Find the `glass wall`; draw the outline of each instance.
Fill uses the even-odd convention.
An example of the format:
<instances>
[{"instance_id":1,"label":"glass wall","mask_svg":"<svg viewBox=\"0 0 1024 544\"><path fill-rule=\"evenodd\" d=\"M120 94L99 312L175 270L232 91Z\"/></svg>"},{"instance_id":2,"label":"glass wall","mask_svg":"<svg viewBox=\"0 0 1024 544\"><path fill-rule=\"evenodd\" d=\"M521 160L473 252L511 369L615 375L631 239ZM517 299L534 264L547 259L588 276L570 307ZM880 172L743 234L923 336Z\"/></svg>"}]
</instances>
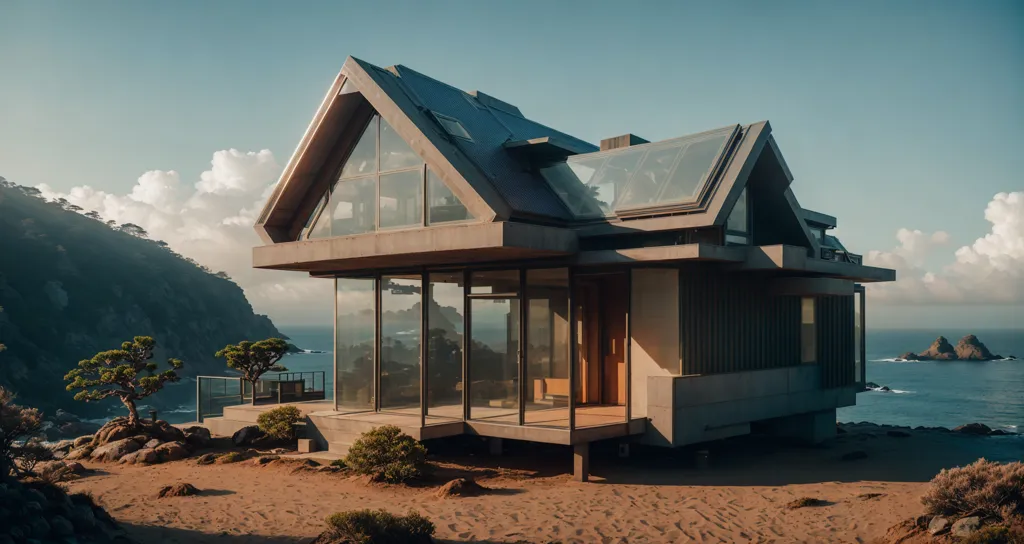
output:
<instances>
[{"instance_id":1,"label":"glass wall","mask_svg":"<svg viewBox=\"0 0 1024 544\"><path fill-rule=\"evenodd\" d=\"M463 419L463 345L465 320L463 272L429 273L429 285L427 327L427 418Z\"/></svg>"},{"instance_id":2,"label":"glass wall","mask_svg":"<svg viewBox=\"0 0 1024 544\"><path fill-rule=\"evenodd\" d=\"M380 406L380 410L410 412L418 415L420 410L421 306L421 275L383 276L381 282Z\"/></svg>"},{"instance_id":3,"label":"glass wall","mask_svg":"<svg viewBox=\"0 0 1024 544\"><path fill-rule=\"evenodd\" d=\"M855 375L855 382L861 385L865 383L866 378L865 371L866 364L864 346L864 294L863 287L858 285L855 291L854 298L854 321L855 363L854 367Z\"/></svg>"},{"instance_id":4,"label":"glass wall","mask_svg":"<svg viewBox=\"0 0 1024 544\"><path fill-rule=\"evenodd\" d=\"M528 270L526 280L527 304L527 341L525 379L526 384L525 423L531 424L564 427L568 427L569 373L569 290L568 269L561 268Z\"/></svg>"},{"instance_id":5,"label":"glass wall","mask_svg":"<svg viewBox=\"0 0 1024 544\"><path fill-rule=\"evenodd\" d=\"M374 355L375 333L375 280L371 278L337 278L336 283L335 378L335 396L336 410L343 412L370 411L374 409Z\"/></svg>"},{"instance_id":6,"label":"glass wall","mask_svg":"<svg viewBox=\"0 0 1024 544\"><path fill-rule=\"evenodd\" d=\"M469 372L470 418L475 419L494 419L509 423L518 423L519 385L518 379L519 339L520 329L519 272L515 270L473 272L471 280L470 308L471 322L470 363Z\"/></svg>"}]
</instances>

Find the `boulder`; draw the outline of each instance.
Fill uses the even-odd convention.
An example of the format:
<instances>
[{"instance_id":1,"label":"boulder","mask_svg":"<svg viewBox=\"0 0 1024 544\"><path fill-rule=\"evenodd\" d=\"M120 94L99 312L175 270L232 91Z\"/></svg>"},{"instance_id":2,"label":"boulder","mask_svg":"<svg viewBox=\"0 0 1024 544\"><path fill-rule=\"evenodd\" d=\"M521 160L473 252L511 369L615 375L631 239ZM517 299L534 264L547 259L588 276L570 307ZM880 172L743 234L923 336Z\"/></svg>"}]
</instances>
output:
<instances>
[{"instance_id":1,"label":"boulder","mask_svg":"<svg viewBox=\"0 0 1024 544\"><path fill-rule=\"evenodd\" d=\"M895 358L899 361L918 361L922 360L920 356L915 353L911 352L907 352Z\"/></svg>"},{"instance_id":2,"label":"boulder","mask_svg":"<svg viewBox=\"0 0 1024 544\"><path fill-rule=\"evenodd\" d=\"M207 453L202 455L196 459L196 464L201 465L209 465L214 463L221 454L215 453Z\"/></svg>"},{"instance_id":3,"label":"boulder","mask_svg":"<svg viewBox=\"0 0 1024 544\"><path fill-rule=\"evenodd\" d=\"M164 442L185 442L185 434L178 428L162 420L159 420L155 423L148 423L143 426L143 430L150 438L154 438Z\"/></svg>"},{"instance_id":4,"label":"boulder","mask_svg":"<svg viewBox=\"0 0 1024 544\"><path fill-rule=\"evenodd\" d=\"M1001 356L992 354L986 346L972 333L960 339L954 349L958 359L963 360L969 360L986 361L1003 358Z\"/></svg>"},{"instance_id":5,"label":"boulder","mask_svg":"<svg viewBox=\"0 0 1024 544\"><path fill-rule=\"evenodd\" d=\"M438 498L461 497L467 497L476 496L484 493L487 489L471 479L461 478L449 481L439 488L435 494Z\"/></svg>"},{"instance_id":6,"label":"boulder","mask_svg":"<svg viewBox=\"0 0 1024 544\"><path fill-rule=\"evenodd\" d=\"M64 458L66 460L79 460L89 458L94 448L90 445L86 445L74 449L69 452Z\"/></svg>"},{"instance_id":7,"label":"boulder","mask_svg":"<svg viewBox=\"0 0 1024 544\"><path fill-rule=\"evenodd\" d=\"M253 463L254 465L261 466L266 465L281 458L277 455L265 455L256 458Z\"/></svg>"},{"instance_id":8,"label":"boulder","mask_svg":"<svg viewBox=\"0 0 1024 544\"><path fill-rule=\"evenodd\" d=\"M958 432L964 434L983 436L987 436L991 433L991 429L986 425L979 423L971 423L959 426L953 429L953 432Z\"/></svg>"},{"instance_id":9,"label":"boulder","mask_svg":"<svg viewBox=\"0 0 1024 544\"><path fill-rule=\"evenodd\" d=\"M127 438L135 434L134 429L129 428L127 424L127 418L116 418L107 423L94 433L93 444L98 446L117 441Z\"/></svg>"},{"instance_id":10,"label":"boulder","mask_svg":"<svg viewBox=\"0 0 1024 544\"><path fill-rule=\"evenodd\" d=\"M174 461L186 458L189 456L189 451L182 442L168 442L159 445L155 450L160 462L165 462Z\"/></svg>"},{"instance_id":11,"label":"boulder","mask_svg":"<svg viewBox=\"0 0 1024 544\"><path fill-rule=\"evenodd\" d=\"M140 445L136 442L128 438L125 438L117 441L110 442L95 448L90 455L90 458L96 461L101 461L110 462L119 460L123 456L136 451L140 450Z\"/></svg>"},{"instance_id":12,"label":"boulder","mask_svg":"<svg viewBox=\"0 0 1024 544\"><path fill-rule=\"evenodd\" d=\"M84 474L87 469L81 463L77 462L65 462L66 466L71 473L78 475Z\"/></svg>"},{"instance_id":13,"label":"boulder","mask_svg":"<svg viewBox=\"0 0 1024 544\"><path fill-rule=\"evenodd\" d=\"M931 345L928 349L918 354L920 360L954 360L958 358L955 349L944 336L939 336Z\"/></svg>"},{"instance_id":14,"label":"boulder","mask_svg":"<svg viewBox=\"0 0 1024 544\"><path fill-rule=\"evenodd\" d=\"M881 387L876 383L872 382L871 382L866 382L864 386L865 388L870 389L877 389Z\"/></svg>"},{"instance_id":15,"label":"boulder","mask_svg":"<svg viewBox=\"0 0 1024 544\"><path fill-rule=\"evenodd\" d=\"M257 426L253 425L244 427L235 432L232 437L232 442L237 446L246 446L251 445L256 441L263 437L264 434Z\"/></svg>"},{"instance_id":16,"label":"boulder","mask_svg":"<svg viewBox=\"0 0 1024 544\"><path fill-rule=\"evenodd\" d=\"M123 464L155 464L161 462L155 449L145 448L132 453L126 454L118 461Z\"/></svg>"},{"instance_id":17,"label":"boulder","mask_svg":"<svg viewBox=\"0 0 1024 544\"><path fill-rule=\"evenodd\" d=\"M195 448L204 448L208 446L212 439L209 429L201 426L193 426L184 429L185 442L189 445Z\"/></svg>"},{"instance_id":18,"label":"boulder","mask_svg":"<svg viewBox=\"0 0 1024 544\"><path fill-rule=\"evenodd\" d=\"M76 421L72 422L66 422L59 425L57 429L60 436L65 437L72 437L95 433L97 431L102 427L99 424L82 421Z\"/></svg>"},{"instance_id":19,"label":"boulder","mask_svg":"<svg viewBox=\"0 0 1024 544\"><path fill-rule=\"evenodd\" d=\"M956 537L963 538L970 536L980 528L981 524L981 518L977 516L971 516L957 520L952 526L950 530L951 535Z\"/></svg>"},{"instance_id":20,"label":"boulder","mask_svg":"<svg viewBox=\"0 0 1024 544\"><path fill-rule=\"evenodd\" d=\"M93 435L83 435L85 436L80 436L73 441L73 448L78 448L86 445L91 443L93 439Z\"/></svg>"},{"instance_id":21,"label":"boulder","mask_svg":"<svg viewBox=\"0 0 1024 544\"><path fill-rule=\"evenodd\" d=\"M891 389L887 386L883 386L879 388L878 387L878 391L885 392L891 392Z\"/></svg>"},{"instance_id":22,"label":"boulder","mask_svg":"<svg viewBox=\"0 0 1024 544\"><path fill-rule=\"evenodd\" d=\"M949 522L946 518L939 516L934 516L931 520L928 526L928 530L929 534L933 535L937 535L942 533L949 529Z\"/></svg>"},{"instance_id":23,"label":"boulder","mask_svg":"<svg viewBox=\"0 0 1024 544\"><path fill-rule=\"evenodd\" d=\"M157 447L162 443L159 439L152 439L147 441L143 444L143 448L149 449L153 449Z\"/></svg>"},{"instance_id":24,"label":"boulder","mask_svg":"<svg viewBox=\"0 0 1024 544\"><path fill-rule=\"evenodd\" d=\"M179 483L171 486L166 486L159 491L157 498L175 497L182 496L189 496L198 494L199 490L190 484L186 483Z\"/></svg>"}]
</instances>

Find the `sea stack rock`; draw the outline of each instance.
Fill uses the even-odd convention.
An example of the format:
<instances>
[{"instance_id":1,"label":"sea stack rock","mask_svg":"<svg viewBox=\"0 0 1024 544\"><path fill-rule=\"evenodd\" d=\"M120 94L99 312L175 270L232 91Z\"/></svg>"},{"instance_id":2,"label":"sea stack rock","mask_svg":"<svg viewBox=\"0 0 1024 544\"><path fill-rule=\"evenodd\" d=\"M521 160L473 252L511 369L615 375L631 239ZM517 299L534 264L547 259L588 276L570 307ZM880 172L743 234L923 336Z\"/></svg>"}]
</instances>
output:
<instances>
[{"instance_id":1,"label":"sea stack rock","mask_svg":"<svg viewBox=\"0 0 1024 544\"><path fill-rule=\"evenodd\" d=\"M998 355L993 355L989 350L975 335L971 334L963 337L958 343L955 348L955 352L958 359L963 360L970 360L987 361L995 359L1001 359L1002 357Z\"/></svg>"},{"instance_id":2,"label":"sea stack rock","mask_svg":"<svg viewBox=\"0 0 1024 544\"><path fill-rule=\"evenodd\" d=\"M913 352L906 352L895 359L898 361L918 361L922 360L920 356Z\"/></svg>"},{"instance_id":3,"label":"sea stack rock","mask_svg":"<svg viewBox=\"0 0 1024 544\"><path fill-rule=\"evenodd\" d=\"M931 359L938 360L955 360L959 358L955 349L944 336L939 336L931 345L928 349L918 354L922 360L927 360Z\"/></svg>"}]
</instances>

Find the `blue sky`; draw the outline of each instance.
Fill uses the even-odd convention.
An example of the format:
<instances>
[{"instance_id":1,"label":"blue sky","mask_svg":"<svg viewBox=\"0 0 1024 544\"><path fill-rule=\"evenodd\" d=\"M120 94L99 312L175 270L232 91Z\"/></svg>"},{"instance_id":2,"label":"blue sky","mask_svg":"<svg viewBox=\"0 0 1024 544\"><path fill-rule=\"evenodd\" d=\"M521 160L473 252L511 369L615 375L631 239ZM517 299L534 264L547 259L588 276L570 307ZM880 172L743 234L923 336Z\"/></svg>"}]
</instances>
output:
<instances>
[{"instance_id":1,"label":"blue sky","mask_svg":"<svg viewBox=\"0 0 1024 544\"><path fill-rule=\"evenodd\" d=\"M1024 4L1017 2L443 2L62 2L6 0L0 10L0 175L26 185L45 183L60 191L83 184L115 193L128 193L144 171L177 170L183 180L197 180L216 150L269 151L284 164L347 54L381 65L404 64L463 89L480 89L518 106L528 116L592 142L628 131L655 141L734 123L768 119L796 179L794 189L802 205L840 217L839 235L854 252L892 249L897 228L949 232L951 250L925 258L932 266L990 230L982 212L996 193L1024 189L1024 137Z\"/></svg>"}]
</instances>

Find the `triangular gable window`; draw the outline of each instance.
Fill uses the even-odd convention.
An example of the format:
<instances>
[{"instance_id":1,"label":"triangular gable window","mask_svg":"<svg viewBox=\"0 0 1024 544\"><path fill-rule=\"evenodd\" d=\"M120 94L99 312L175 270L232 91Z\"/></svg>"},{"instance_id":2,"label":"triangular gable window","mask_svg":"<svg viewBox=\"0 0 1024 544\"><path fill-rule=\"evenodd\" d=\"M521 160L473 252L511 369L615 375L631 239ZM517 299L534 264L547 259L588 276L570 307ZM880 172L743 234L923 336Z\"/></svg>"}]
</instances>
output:
<instances>
[{"instance_id":1,"label":"triangular gable window","mask_svg":"<svg viewBox=\"0 0 1024 544\"><path fill-rule=\"evenodd\" d=\"M746 245L750 243L750 210L748 192L745 186L740 194L740 196L729 215L726 222L726 231L725 236L727 244L737 244Z\"/></svg>"},{"instance_id":2,"label":"triangular gable window","mask_svg":"<svg viewBox=\"0 0 1024 544\"><path fill-rule=\"evenodd\" d=\"M393 128L376 113L372 118L340 169L338 179L308 220L299 239L306 239L353 235L382 230L414 227L472 219L472 215L440 178L427 168L423 160Z\"/></svg>"}]
</instances>

